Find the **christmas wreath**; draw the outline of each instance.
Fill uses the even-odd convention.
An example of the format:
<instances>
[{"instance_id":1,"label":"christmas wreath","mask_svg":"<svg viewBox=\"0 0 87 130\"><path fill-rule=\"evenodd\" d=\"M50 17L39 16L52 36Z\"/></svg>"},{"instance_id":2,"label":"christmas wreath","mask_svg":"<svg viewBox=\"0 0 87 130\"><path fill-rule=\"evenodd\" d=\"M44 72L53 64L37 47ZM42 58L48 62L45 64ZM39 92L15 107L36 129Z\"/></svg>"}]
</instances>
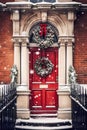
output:
<instances>
[{"instance_id":1,"label":"christmas wreath","mask_svg":"<svg viewBox=\"0 0 87 130\"><path fill-rule=\"evenodd\" d=\"M34 68L36 72L39 76L44 77L48 76L52 71L54 66L52 62L47 58L46 57L42 57L42 58L37 59L34 65Z\"/></svg>"},{"instance_id":2,"label":"christmas wreath","mask_svg":"<svg viewBox=\"0 0 87 130\"><path fill-rule=\"evenodd\" d=\"M44 24L43 24L39 26L37 26L37 27L33 29L32 33L33 37L33 42L37 43L41 49L45 49L51 46L54 42L54 36L55 38L54 31L53 32L52 28L49 24L48 26Z\"/></svg>"}]
</instances>

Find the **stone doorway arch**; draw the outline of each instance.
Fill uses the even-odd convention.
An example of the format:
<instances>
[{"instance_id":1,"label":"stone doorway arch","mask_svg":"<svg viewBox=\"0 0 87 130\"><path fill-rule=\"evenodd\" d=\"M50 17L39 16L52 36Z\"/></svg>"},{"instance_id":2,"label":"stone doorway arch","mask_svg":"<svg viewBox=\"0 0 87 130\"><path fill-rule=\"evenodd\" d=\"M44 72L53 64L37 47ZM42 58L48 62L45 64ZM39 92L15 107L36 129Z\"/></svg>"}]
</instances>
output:
<instances>
[{"instance_id":1,"label":"stone doorway arch","mask_svg":"<svg viewBox=\"0 0 87 130\"><path fill-rule=\"evenodd\" d=\"M69 66L73 64L73 55L72 51L74 39L74 33L73 35L74 25L74 13L70 11L70 12L63 13L55 11L52 12L52 13L49 11L36 11L31 13L31 11L29 12L21 12L21 19L19 19L20 14L18 10L15 10L13 14L13 31L14 49L14 64L16 64L18 68L19 72L19 76L18 81L20 84L20 85L18 88L19 95L21 95L21 91L22 92L22 96L24 100L26 104L22 105L20 105L20 98L21 96L19 96L18 103L18 112L19 116L21 112L20 106L22 106L26 112L27 114L27 111L29 116L29 106L28 108L29 102L28 103L29 97L28 99L30 92L28 88L29 84L28 80L29 78L29 68L28 66L29 64L27 59L29 59L27 44L29 44L29 35L28 35L31 28L34 24L40 22L40 21L45 22L50 22L53 26L57 27L56 28L59 32L59 37L58 44L60 44L59 53L59 71L58 69L59 76L59 80L58 78L59 84L59 88L58 92L59 98L59 102L58 117L60 114L60 117L64 114L70 115L70 108L71 110L69 95L68 89L66 89L66 87L68 83L68 70ZM61 104L61 99L65 99L66 97L66 102L65 104ZM24 69L25 67L26 69L26 70ZM66 113L68 112L69 114ZM62 96L61 94L62 92ZM65 89L62 89L63 88Z\"/></svg>"}]
</instances>

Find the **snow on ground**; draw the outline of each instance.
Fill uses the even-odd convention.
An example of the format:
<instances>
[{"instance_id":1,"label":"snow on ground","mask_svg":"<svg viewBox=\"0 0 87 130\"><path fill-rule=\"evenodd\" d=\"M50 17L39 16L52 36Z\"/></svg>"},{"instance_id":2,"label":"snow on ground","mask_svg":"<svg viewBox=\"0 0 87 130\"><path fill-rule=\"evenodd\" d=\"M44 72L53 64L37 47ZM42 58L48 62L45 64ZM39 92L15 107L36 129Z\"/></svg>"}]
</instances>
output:
<instances>
[{"instance_id":1,"label":"snow on ground","mask_svg":"<svg viewBox=\"0 0 87 130\"><path fill-rule=\"evenodd\" d=\"M16 121L17 123L24 122L30 122L30 123L32 122L35 123L33 122L38 123L56 123L65 122L69 121L71 124L71 120L67 119L60 119L53 117L55 118L51 117L53 118L41 117L37 117L39 118L30 118L29 120L25 119L17 119Z\"/></svg>"}]
</instances>

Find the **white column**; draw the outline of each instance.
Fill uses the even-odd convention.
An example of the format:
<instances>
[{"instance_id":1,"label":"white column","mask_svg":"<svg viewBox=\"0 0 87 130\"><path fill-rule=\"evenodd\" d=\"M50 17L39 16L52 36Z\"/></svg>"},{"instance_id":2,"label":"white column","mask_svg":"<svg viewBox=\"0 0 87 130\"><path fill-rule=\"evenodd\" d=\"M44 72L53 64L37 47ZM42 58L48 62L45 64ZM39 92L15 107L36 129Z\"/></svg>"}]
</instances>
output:
<instances>
[{"instance_id":1,"label":"white column","mask_svg":"<svg viewBox=\"0 0 87 130\"><path fill-rule=\"evenodd\" d=\"M20 45L19 38L17 37L19 34L19 21L20 17L19 10L14 10L13 13L13 15L11 15L11 18L13 22L13 35L14 49L14 63L17 67L18 71L18 80L17 81L19 85L20 83Z\"/></svg>"},{"instance_id":2,"label":"white column","mask_svg":"<svg viewBox=\"0 0 87 130\"><path fill-rule=\"evenodd\" d=\"M68 41L67 46L67 85L68 83L68 74L69 66L72 65L73 65L73 52L72 45L72 41Z\"/></svg>"},{"instance_id":3,"label":"white column","mask_svg":"<svg viewBox=\"0 0 87 130\"><path fill-rule=\"evenodd\" d=\"M65 43L63 42L60 43L59 54L59 88L60 86L60 85L64 85L65 83Z\"/></svg>"},{"instance_id":4,"label":"white column","mask_svg":"<svg viewBox=\"0 0 87 130\"><path fill-rule=\"evenodd\" d=\"M17 81L19 85L20 83L20 46L19 42L15 40L14 47L14 65L16 65L18 70L18 80Z\"/></svg>"},{"instance_id":5,"label":"white column","mask_svg":"<svg viewBox=\"0 0 87 130\"><path fill-rule=\"evenodd\" d=\"M28 87L29 75L29 58L27 44L25 39L25 43L23 40L21 47L21 84L25 86L25 87ZM29 88L25 88L27 89Z\"/></svg>"},{"instance_id":6,"label":"white column","mask_svg":"<svg viewBox=\"0 0 87 130\"><path fill-rule=\"evenodd\" d=\"M29 78L29 59L28 50L27 46L28 38L24 37L25 36L20 36L21 48L21 65L20 69L21 67L21 73L20 71L21 75L21 82L20 86L17 87L17 95L18 93L17 102L17 118L24 118L26 119L30 118L29 102L29 96L30 92L28 87L29 85L28 86ZM22 98L22 103L21 101Z\"/></svg>"}]
</instances>

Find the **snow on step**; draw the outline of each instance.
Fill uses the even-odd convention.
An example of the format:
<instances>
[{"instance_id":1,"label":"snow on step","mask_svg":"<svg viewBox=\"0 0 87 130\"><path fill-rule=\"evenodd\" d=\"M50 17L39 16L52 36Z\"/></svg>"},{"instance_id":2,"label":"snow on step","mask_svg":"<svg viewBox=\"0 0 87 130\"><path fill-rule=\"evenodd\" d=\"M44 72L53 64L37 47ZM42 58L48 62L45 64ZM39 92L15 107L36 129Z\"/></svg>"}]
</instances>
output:
<instances>
[{"instance_id":1,"label":"snow on step","mask_svg":"<svg viewBox=\"0 0 87 130\"><path fill-rule=\"evenodd\" d=\"M71 120L66 119L66 120L55 118L30 118L29 120L19 119L17 119L15 128L18 130L60 130L67 129L67 130L72 128L71 121Z\"/></svg>"},{"instance_id":2,"label":"snow on step","mask_svg":"<svg viewBox=\"0 0 87 130\"><path fill-rule=\"evenodd\" d=\"M20 130L18 129L23 130L62 130L66 129L67 130L73 128L70 126L66 126L54 127L50 127L38 126L39 127L31 126L16 126L16 129Z\"/></svg>"},{"instance_id":3,"label":"snow on step","mask_svg":"<svg viewBox=\"0 0 87 130\"><path fill-rule=\"evenodd\" d=\"M18 123L23 122L27 122L40 123L53 123L66 122L70 122L71 124L71 120L67 119L63 119L53 118L43 118L45 117L41 118L37 117L39 118L30 118L29 120L25 119L17 119L16 122Z\"/></svg>"}]
</instances>

